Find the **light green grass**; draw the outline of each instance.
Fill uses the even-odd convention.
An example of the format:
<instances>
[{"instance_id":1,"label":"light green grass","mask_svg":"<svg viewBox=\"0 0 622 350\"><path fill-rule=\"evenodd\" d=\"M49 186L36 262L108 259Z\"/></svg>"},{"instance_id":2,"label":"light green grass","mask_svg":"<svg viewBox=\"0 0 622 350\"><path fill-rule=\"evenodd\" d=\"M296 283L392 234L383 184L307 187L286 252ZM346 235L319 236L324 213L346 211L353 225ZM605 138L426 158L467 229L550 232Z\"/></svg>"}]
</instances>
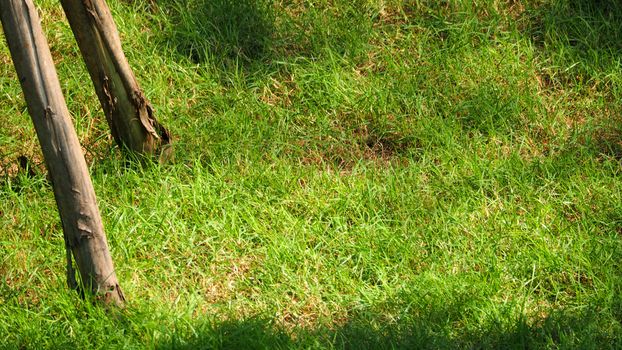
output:
<instances>
[{"instance_id":1,"label":"light green grass","mask_svg":"<svg viewBox=\"0 0 622 350\"><path fill-rule=\"evenodd\" d=\"M563 0L505 1L307 1L162 0L155 3L110 1L130 61L159 118L175 136L176 158L172 163L141 168L127 165L114 146L59 4L46 0L39 4L69 106L88 159L118 275L130 303L125 311L107 311L83 301L65 286L62 232L31 125L4 43L0 48L1 182L0 198L0 346L8 348L222 348L226 349L321 348L568 348L622 348L622 185L620 181L622 150L622 6L613 1ZM34 178L14 174L20 154L33 160L40 174Z\"/></svg>"}]
</instances>

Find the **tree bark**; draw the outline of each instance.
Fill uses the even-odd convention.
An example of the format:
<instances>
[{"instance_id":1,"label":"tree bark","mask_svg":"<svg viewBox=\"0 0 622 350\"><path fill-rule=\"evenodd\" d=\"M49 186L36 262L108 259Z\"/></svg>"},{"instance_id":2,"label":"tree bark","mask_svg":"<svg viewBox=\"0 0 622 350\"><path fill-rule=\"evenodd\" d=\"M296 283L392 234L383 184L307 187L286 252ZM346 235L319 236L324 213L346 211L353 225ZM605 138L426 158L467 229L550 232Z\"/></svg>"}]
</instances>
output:
<instances>
[{"instance_id":1,"label":"tree bark","mask_svg":"<svg viewBox=\"0 0 622 350\"><path fill-rule=\"evenodd\" d=\"M113 136L118 145L124 149L128 149L140 155L168 156L170 136L167 130L155 119L152 107L144 95L123 52L118 32L109 8L104 0L60 0L87 67Z\"/></svg>"},{"instance_id":2,"label":"tree bark","mask_svg":"<svg viewBox=\"0 0 622 350\"><path fill-rule=\"evenodd\" d=\"M67 275L69 287L77 287L71 257L72 253L80 275L83 287L107 303L122 305L125 300L117 279L109 250L94 191L80 145L66 106L49 48L41 27L39 17L31 0L0 0L0 18L12 57L43 153L53 186L56 201L62 223L67 254Z\"/></svg>"}]
</instances>

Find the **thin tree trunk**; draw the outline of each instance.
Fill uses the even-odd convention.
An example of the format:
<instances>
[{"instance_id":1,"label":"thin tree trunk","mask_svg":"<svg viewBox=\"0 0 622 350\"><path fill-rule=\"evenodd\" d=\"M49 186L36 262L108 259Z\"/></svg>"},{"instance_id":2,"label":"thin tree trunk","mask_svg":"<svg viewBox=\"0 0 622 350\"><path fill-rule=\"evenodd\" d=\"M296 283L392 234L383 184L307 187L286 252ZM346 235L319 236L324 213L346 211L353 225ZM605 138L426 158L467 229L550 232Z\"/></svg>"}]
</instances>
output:
<instances>
[{"instance_id":1,"label":"thin tree trunk","mask_svg":"<svg viewBox=\"0 0 622 350\"><path fill-rule=\"evenodd\" d=\"M169 132L155 119L151 105L144 95L123 52L118 32L109 8L104 0L60 0L83 57L92 80L98 97L105 113L112 135L119 146L130 150L142 155L161 155L168 156L170 149L166 146L170 140Z\"/></svg>"},{"instance_id":2,"label":"thin tree trunk","mask_svg":"<svg viewBox=\"0 0 622 350\"><path fill-rule=\"evenodd\" d=\"M67 275L69 287L76 287L75 274L71 260L71 252L79 271L83 287L93 292L96 297L101 298L107 303L123 304L124 298L115 273L93 188L79 142L68 112L49 48L43 34L38 15L31 0L0 0L0 18L12 57L38 137L53 185L55 197L63 228L67 254Z\"/></svg>"}]
</instances>

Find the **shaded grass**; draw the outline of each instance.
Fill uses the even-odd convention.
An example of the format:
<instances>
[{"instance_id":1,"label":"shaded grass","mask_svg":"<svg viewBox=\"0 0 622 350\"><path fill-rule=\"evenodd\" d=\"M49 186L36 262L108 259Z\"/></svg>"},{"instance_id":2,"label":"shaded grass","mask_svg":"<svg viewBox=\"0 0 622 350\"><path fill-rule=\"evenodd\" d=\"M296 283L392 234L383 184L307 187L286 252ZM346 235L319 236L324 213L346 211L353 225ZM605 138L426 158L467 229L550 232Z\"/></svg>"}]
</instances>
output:
<instances>
[{"instance_id":1,"label":"shaded grass","mask_svg":"<svg viewBox=\"0 0 622 350\"><path fill-rule=\"evenodd\" d=\"M1 343L7 347L222 348L618 348L621 342L620 276L622 213L620 181L619 84L619 6L606 2L554 1L507 2L423 1L292 2L164 1L155 4L110 2L130 61L161 119L176 136L176 161L170 164L145 168L125 167L112 144L83 66L76 67L77 51L53 1L40 4L76 126L85 147L117 271L130 303L126 311L110 313L83 302L65 288L62 235L50 189L41 170L35 177L15 176L10 170L19 155L40 159L10 65L3 65L1 111L7 117L0 141L5 182L0 183L0 259Z\"/></svg>"}]
</instances>

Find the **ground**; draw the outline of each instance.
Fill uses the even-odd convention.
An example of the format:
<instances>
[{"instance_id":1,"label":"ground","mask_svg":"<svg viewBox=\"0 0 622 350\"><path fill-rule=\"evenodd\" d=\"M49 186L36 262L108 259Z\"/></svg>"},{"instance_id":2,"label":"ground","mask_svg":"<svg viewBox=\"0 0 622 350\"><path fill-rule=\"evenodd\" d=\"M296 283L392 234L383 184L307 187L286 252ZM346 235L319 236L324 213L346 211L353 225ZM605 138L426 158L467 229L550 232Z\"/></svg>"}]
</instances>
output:
<instances>
[{"instance_id":1,"label":"ground","mask_svg":"<svg viewBox=\"0 0 622 350\"><path fill-rule=\"evenodd\" d=\"M0 343L9 348L411 348L622 348L622 186L620 182L622 151L622 5L607 0L457 1L332 0L254 1L207 0L109 1L129 60L158 117L174 136L175 160L141 167L123 160L111 137L59 3L46 0L37 2L66 97L89 164L119 280L128 299L127 309L116 311L93 306L65 287L63 234L38 146L5 43L0 44L0 114L3 119L0 141ZM19 156L27 156L36 172L32 177L19 170Z\"/></svg>"}]
</instances>

